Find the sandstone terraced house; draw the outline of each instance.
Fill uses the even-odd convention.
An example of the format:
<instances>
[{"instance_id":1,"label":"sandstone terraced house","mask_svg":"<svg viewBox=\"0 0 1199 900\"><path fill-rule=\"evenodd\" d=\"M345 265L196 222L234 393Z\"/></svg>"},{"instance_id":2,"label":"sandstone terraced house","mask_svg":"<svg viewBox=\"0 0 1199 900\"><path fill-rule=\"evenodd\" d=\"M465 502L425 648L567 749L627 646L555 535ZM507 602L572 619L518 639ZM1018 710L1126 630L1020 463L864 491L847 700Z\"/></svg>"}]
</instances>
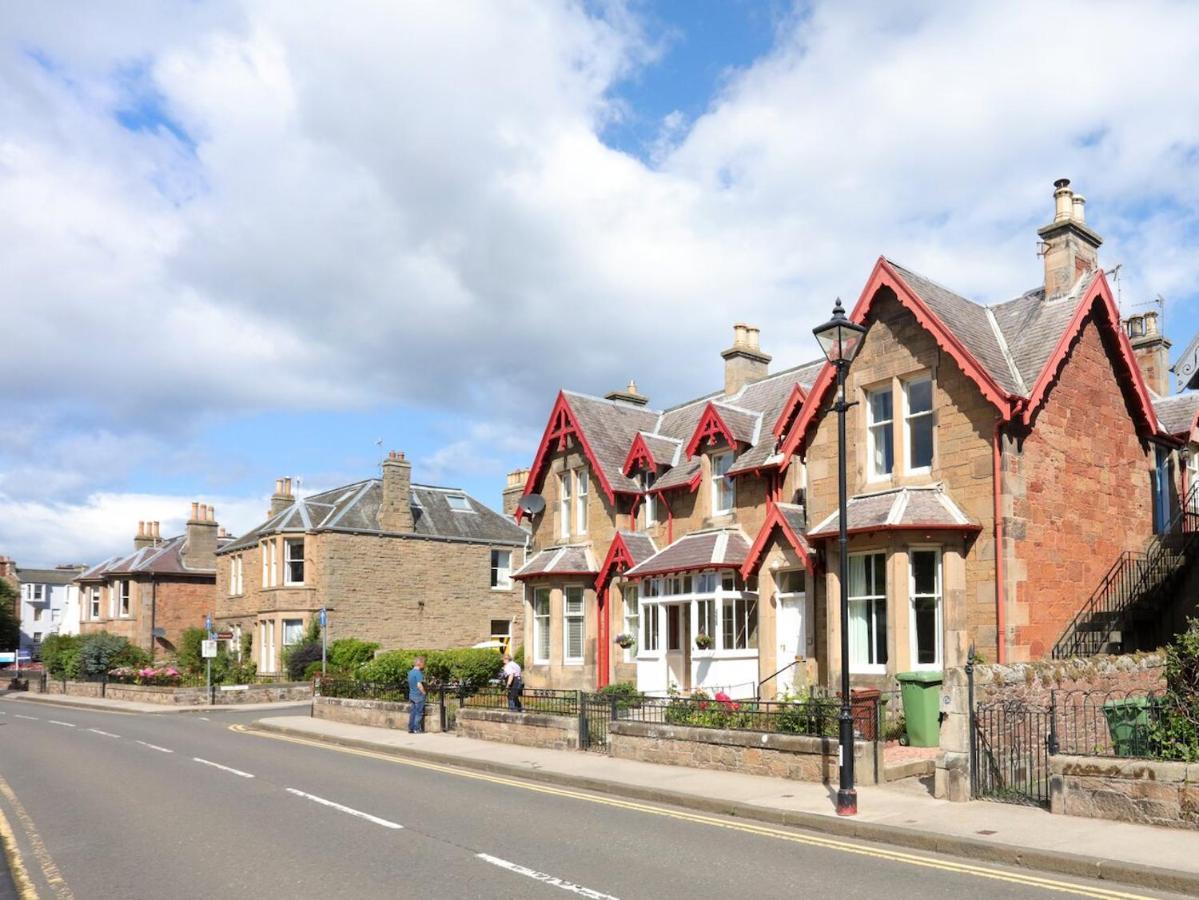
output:
<instances>
[{"instance_id":1,"label":"sandstone terraced house","mask_svg":"<svg viewBox=\"0 0 1199 900\"><path fill-rule=\"evenodd\" d=\"M1045 281L1009 300L989 305L974 302L884 257L877 262L851 315L868 329L848 373L850 665L857 685L889 686L896 672L961 664L971 643L989 660L1015 661L1156 645L1192 605L1184 598L1196 548L1178 536L1180 500L1194 483L1198 393L1168 397L1168 345L1152 312L1123 321L1097 257L1101 239L1085 222L1084 201L1063 181L1055 185L1055 217L1038 231ZM545 511L533 517L531 560L515 576L526 584L526 663L531 683L587 688L633 677L642 690L724 689L734 696L781 694L811 680L832 686L838 673L837 418L830 414L834 373L823 361L770 375L754 328L738 325L725 364L725 389L676 407L656 411L632 388L600 398L562 391L554 404L525 489L544 496ZM1129 587L1113 588L1106 576L1118 570Z\"/></svg>"},{"instance_id":2,"label":"sandstone terraced house","mask_svg":"<svg viewBox=\"0 0 1199 900\"><path fill-rule=\"evenodd\" d=\"M126 637L131 642L154 653L174 653L183 629L202 626L214 609L215 555L219 547L234 540L219 527L212 506L193 502L185 533L171 538L161 538L159 522L140 522L132 554L113 557L81 573L76 580L80 593L80 631L84 634L103 631Z\"/></svg>"},{"instance_id":3,"label":"sandstone terraced house","mask_svg":"<svg viewBox=\"0 0 1199 900\"><path fill-rule=\"evenodd\" d=\"M326 606L330 638L352 637L380 643L384 649L468 647L492 639L506 643L521 630L522 606L512 587L511 572L522 563L527 532L459 489L412 484L410 462L394 451L382 464L382 476L304 497L294 497L290 478L277 481L267 520L218 553L217 620L221 628L252 635L252 657L261 673L279 673L284 648L301 640L311 618Z\"/></svg>"}]
</instances>

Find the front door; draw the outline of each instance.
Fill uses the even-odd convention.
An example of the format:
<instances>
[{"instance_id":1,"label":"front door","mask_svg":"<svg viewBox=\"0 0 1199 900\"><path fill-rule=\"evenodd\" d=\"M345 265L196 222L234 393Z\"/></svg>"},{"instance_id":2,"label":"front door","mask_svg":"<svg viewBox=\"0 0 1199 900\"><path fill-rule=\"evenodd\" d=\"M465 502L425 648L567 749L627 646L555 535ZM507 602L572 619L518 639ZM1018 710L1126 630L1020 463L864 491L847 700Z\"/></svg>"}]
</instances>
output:
<instances>
[{"instance_id":1,"label":"front door","mask_svg":"<svg viewBox=\"0 0 1199 900\"><path fill-rule=\"evenodd\" d=\"M690 610L689 605L673 604L666 605L667 632L666 656L669 680L669 685L673 685L684 691L690 690L690 678L689 627Z\"/></svg>"},{"instance_id":2,"label":"front door","mask_svg":"<svg viewBox=\"0 0 1199 900\"><path fill-rule=\"evenodd\" d=\"M807 655L806 638L807 633L806 598L804 594L779 595L777 618L778 640L776 663L777 669L782 670L793 662L799 657ZM780 694L793 693L798 666L793 665L778 674L776 690Z\"/></svg>"}]
</instances>

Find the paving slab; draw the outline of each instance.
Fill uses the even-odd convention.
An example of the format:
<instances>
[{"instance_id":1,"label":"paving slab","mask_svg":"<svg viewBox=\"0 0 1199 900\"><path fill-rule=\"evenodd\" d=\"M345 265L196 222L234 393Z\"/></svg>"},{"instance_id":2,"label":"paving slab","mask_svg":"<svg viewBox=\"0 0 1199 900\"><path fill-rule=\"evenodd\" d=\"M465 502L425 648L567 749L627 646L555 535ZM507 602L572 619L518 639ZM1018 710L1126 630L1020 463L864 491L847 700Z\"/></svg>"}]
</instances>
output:
<instances>
[{"instance_id":1,"label":"paving slab","mask_svg":"<svg viewBox=\"0 0 1199 900\"><path fill-rule=\"evenodd\" d=\"M916 781L858 788L859 814L849 819L835 815L835 786L618 759L600 753L541 749L433 733L412 736L405 732L296 716L262 718L252 726L258 730L429 762L474 769L789 826L1075 876L1107 879L1143 887L1199 895L1199 832L1055 815L1041 809L988 802L956 803L935 799Z\"/></svg>"}]
</instances>

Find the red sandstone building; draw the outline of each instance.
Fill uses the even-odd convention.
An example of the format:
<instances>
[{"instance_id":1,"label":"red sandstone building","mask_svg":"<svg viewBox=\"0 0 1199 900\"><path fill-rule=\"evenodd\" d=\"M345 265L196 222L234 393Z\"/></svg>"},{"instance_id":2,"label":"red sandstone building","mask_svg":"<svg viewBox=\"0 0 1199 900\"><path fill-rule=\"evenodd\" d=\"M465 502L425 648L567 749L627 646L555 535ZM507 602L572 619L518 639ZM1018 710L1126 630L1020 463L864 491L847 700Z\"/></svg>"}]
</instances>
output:
<instances>
[{"instance_id":1,"label":"red sandstone building","mask_svg":"<svg viewBox=\"0 0 1199 900\"><path fill-rule=\"evenodd\" d=\"M1044 282L1002 303L982 305L881 257L851 314L868 331L846 378L853 407L848 416L850 668L858 685L886 685L899 671L961 664L971 644L987 659L1001 662L1158 645L1187 602L1167 593L1121 597L1118 612L1090 610L1087 603L1125 551L1141 551L1171 527L1188 480L1180 461L1196 434L1199 393L1168 397L1168 345L1152 313L1123 322L1097 256L1101 238L1085 223L1084 202L1064 181L1056 184L1054 219L1040 230ZM725 389L675 408L654 411L632 387L603 399L562 391L554 405L525 489L543 496L546 510L533 517L531 561L514 576L525 582L527 671L530 683L586 688L634 677L642 689L725 690L734 695L782 693L808 680L830 685L839 671L836 416L830 415L832 367L814 364L770 375L754 329L739 325L733 347L725 352Z\"/></svg>"}]
</instances>

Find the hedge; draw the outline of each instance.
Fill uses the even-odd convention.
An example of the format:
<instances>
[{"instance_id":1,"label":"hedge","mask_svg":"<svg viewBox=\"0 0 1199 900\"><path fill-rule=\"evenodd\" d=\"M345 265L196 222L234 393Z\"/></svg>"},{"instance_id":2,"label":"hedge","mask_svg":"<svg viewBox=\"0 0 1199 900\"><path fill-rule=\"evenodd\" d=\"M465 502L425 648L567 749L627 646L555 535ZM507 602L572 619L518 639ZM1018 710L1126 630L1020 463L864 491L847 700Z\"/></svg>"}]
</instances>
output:
<instances>
[{"instance_id":1,"label":"hedge","mask_svg":"<svg viewBox=\"0 0 1199 900\"><path fill-rule=\"evenodd\" d=\"M424 656L426 660L425 676L432 684L456 684L468 691L474 691L499 675L503 665L499 651L487 649L420 650L414 648L381 653L359 670L358 679L365 682L388 684L398 684L405 681L416 657Z\"/></svg>"}]
</instances>

